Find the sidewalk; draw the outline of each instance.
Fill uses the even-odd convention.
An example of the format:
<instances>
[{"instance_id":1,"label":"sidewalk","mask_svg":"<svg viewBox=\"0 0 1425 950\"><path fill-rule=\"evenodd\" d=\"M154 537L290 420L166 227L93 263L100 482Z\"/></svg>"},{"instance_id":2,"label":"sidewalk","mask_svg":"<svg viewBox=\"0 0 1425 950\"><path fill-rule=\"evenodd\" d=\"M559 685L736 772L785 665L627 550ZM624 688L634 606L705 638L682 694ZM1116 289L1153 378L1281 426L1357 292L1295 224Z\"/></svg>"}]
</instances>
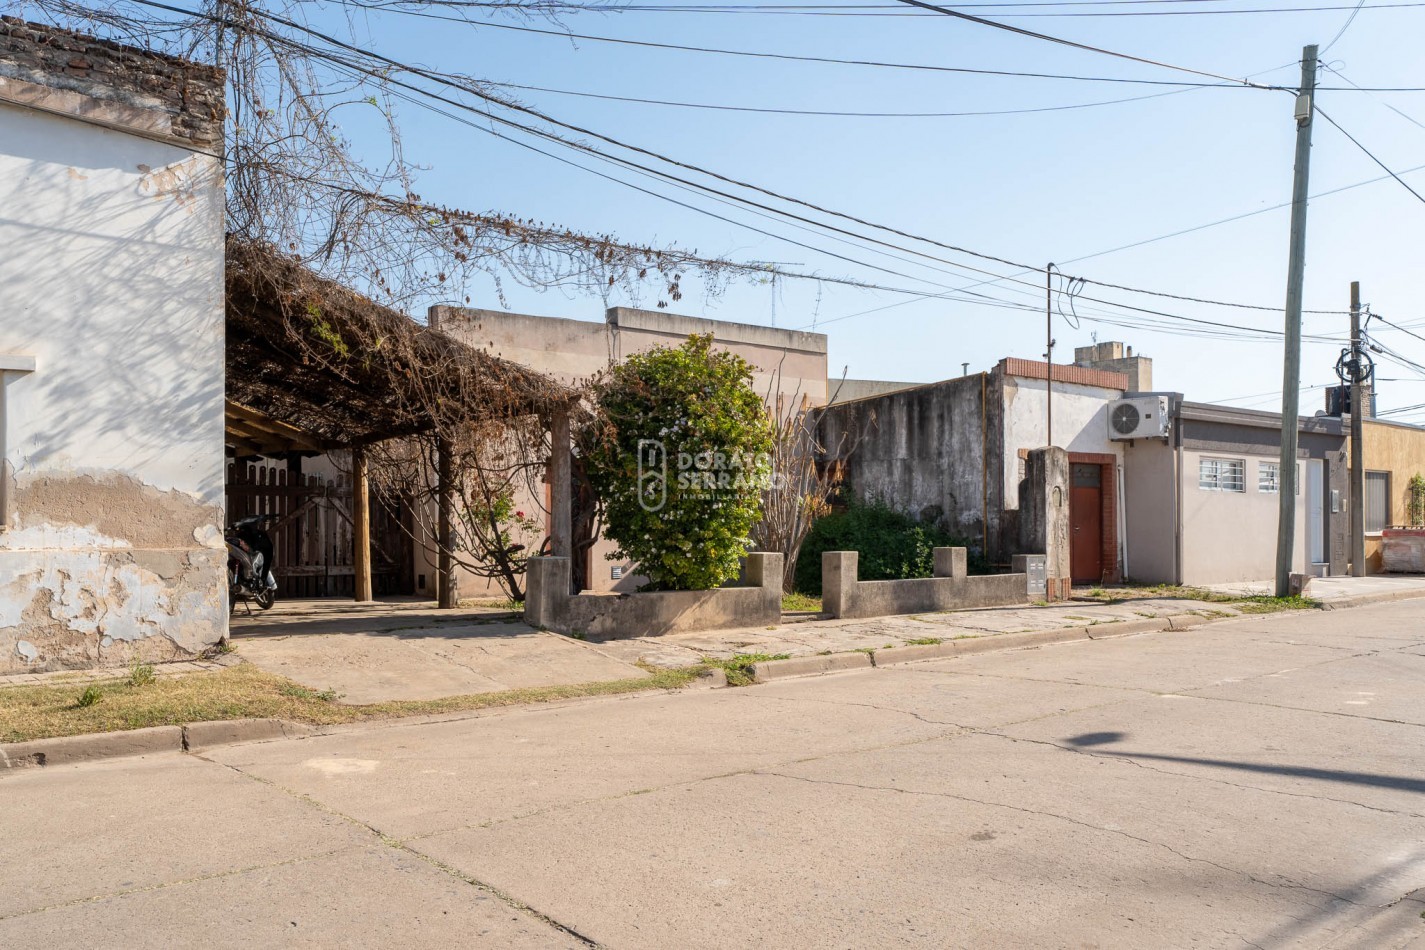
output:
<instances>
[{"instance_id":1,"label":"sidewalk","mask_svg":"<svg viewBox=\"0 0 1425 950\"><path fill-rule=\"evenodd\" d=\"M1263 605L1247 601L1228 603L1205 600L1189 591L1162 592L1117 588L1092 593L1083 588L1068 602L853 620L825 620L813 615L786 615L782 623L768 627L589 642L531 628L507 610L473 607L441 612L427 602L388 602L365 604L328 600L284 602L269 612L235 616L232 628L234 655L193 663L164 665L156 672L163 677L216 675L233 663L244 661L263 673L276 674L346 705L426 701L549 687L571 687L645 680L653 671L686 669L711 661L822 657L913 646L977 640L973 652L990 649L997 635L1063 632L1091 637L1156 630L1175 617L1192 624L1262 611ZM1425 596L1425 576L1313 579L1308 595L1332 607ZM123 670L0 676L0 687L72 685L125 675ZM1212 593L1237 597L1265 593L1265 585L1240 585ZM1005 637L1006 648L1034 638Z\"/></svg>"},{"instance_id":2,"label":"sidewalk","mask_svg":"<svg viewBox=\"0 0 1425 950\"><path fill-rule=\"evenodd\" d=\"M336 692L346 704L366 704L397 700L423 700L524 688L592 683L643 677L647 671L569 638L532 628L507 611L484 608L436 609L429 602L356 604L348 601L315 600L280 603L268 613L233 619L232 643L240 657L268 672L284 676L309 687Z\"/></svg>"},{"instance_id":3,"label":"sidewalk","mask_svg":"<svg viewBox=\"0 0 1425 950\"><path fill-rule=\"evenodd\" d=\"M1075 589L1075 600L1043 606L1005 607L855 620L808 620L782 623L773 627L671 635L600 642L599 649L626 662L673 668L700 662L703 658L726 659L738 654L760 654L795 657L892 647L938 640L1070 629L1190 615L1219 619L1255 611L1250 603L1244 607L1181 596L1138 596L1132 588L1106 588L1107 599L1089 598L1089 588ZM1377 576L1362 578L1341 577L1313 579L1306 595L1331 607L1425 595L1425 576ZM1270 595L1270 584L1237 585L1212 592L1238 596ZM1112 634L1111 626L1104 626L1104 634Z\"/></svg>"}]
</instances>

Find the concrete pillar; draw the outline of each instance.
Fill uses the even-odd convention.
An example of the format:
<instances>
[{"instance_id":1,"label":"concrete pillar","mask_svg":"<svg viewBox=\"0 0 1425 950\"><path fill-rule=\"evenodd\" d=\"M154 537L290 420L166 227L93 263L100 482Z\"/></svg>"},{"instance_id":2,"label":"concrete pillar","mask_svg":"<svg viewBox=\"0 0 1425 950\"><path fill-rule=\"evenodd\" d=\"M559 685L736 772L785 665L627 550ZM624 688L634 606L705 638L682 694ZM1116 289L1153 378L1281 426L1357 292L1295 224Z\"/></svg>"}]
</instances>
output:
<instances>
[{"instance_id":1,"label":"concrete pillar","mask_svg":"<svg viewBox=\"0 0 1425 950\"><path fill-rule=\"evenodd\" d=\"M559 557L533 557L528 560L526 572L526 594L524 608L524 620L531 625L544 628L557 629L563 600L568 597L571 580L571 559Z\"/></svg>"},{"instance_id":2,"label":"concrete pillar","mask_svg":"<svg viewBox=\"0 0 1425 950\"><path fill-rule=\"evenodd\" d=\"M968 576L967 563L967 549L963 547L938 547L933 549L933 577L962 578Z\"/></svg>"},{"instance_id":3,"label":"concrete pillar","mask_svg":"<svg viewBox=\"0 0 1425 950\"><path fill-rule=\"evenodd\" d=\"M443 609L455 609L458 604L458 594L452 554L454 543L453 519L454 515L454 482L453 463L449 443L442 437L437 438L438 471L437 479L438 513L437 543L438 547L437 582L437 607Z\"/></svg>"},{"instance_id":4,"label":"concrete pillar","mask_svg":"<svg viewBox=\"0 0 1425 950\"><path fill-rule=\"evenodd\" d=\"M1021 500L1020 521L1020 541L1021 553L1045 555L1046 586L1045 599L1050 601L1066 599L1070 592L1069 467L1067 451L1058 447L1047 447L1029 451L1026 463L1025 491Z\"/></svg>"},{"instance_id":5,"label":"concrete pillar","mask_svg":"<svg viewBox=\"0 0 1425 950\"><path fill-rule=\"evenodd\" d=\"M830 617L835 618L841 617L850 606L853 589L858 580L859 552L838 552L828 551L822 553L822 590L823 612Z\"/></svg>"},{"instance_id":6,"label":"concrete pillar","mask_svg":"<svg viewBox=\"0 0 1425 950\"><path fill-rule=\"evenodd\" d=\"M355 602L368 602L374 599L371 570L370 508L368 461L365 447L357 445L352 448L352 500L354 595Z\"/></svg>"},{"instance_id":7,"label":"concrete pillar","mask_svg":"<svg viewBox=\"0 0 1425 950\"><path fill-rule=\"evenodd\" d=\"M569 413L567 409L562 407L553 412L551 420L551 434L552 446L549 467L549 476L551 488L551 508L550 529L551 553L554 557L567 558L572 557L572 456Z\"/></svg>"}]
</instances>

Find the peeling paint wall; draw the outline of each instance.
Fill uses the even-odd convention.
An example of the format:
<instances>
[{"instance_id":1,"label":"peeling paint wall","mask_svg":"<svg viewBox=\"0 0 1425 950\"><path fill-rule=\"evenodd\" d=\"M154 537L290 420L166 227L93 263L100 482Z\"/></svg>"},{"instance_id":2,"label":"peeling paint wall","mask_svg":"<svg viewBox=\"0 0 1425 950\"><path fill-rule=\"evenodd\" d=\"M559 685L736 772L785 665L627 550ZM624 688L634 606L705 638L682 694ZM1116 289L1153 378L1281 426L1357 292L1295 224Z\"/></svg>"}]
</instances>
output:
<instances>
[{"instance_id":1,"label":"peeling paint wall","mask_svg":"<svg viewBox=\"0 0 1425 950\"><path fill-rule=\"evenodd\" d=\"M225 550L223 544L223 182L220 161L176 132L179 118L155 106L149 123L136 121L137 99L116 100L71 71L47 96L44 71L27 67L23 100L0 93L0 285L6 289L0 313L0 353L34 356L34 372L4 372L0 400L0 451L3 455L3 516L0 520L0 673L123 665L133 660L188 657L214 644L226 634ZM0 44L0 76L11 50ZM100 49L84 61L97 69ZM143 66L131 56L125 68Z\"/></svg>"}]
</instances>

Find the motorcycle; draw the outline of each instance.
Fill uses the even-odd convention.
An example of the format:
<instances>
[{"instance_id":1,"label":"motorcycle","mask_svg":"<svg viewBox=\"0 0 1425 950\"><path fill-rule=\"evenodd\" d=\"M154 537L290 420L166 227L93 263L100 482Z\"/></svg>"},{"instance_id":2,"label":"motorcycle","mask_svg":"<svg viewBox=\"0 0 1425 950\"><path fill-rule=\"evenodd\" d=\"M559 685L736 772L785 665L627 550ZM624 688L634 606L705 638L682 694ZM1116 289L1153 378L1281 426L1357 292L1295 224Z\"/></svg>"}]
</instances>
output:
<instances>
[{"instance_id":1,"label":"motorcycle","mask_svg":"<svg viewBox=\"0 0 1425 950\"><path fill-rule=\"evenodd\" d=\"M234 610L239 600L255 602L261 610L270 609L275 603L277 584L272 570L274 565L273 543L263 525L275 515L251 515L235 521L224 534L228 549L228 570L230 610Z\"/></svg>"}]
</instances>

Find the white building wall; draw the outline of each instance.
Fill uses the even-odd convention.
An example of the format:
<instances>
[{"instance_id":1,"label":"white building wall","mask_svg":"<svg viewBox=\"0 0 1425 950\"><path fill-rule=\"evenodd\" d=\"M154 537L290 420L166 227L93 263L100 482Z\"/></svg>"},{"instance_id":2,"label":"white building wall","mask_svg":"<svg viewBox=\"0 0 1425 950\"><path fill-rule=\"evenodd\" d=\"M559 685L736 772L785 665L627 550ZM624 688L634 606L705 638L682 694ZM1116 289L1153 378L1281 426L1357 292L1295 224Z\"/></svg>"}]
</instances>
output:
<instances>
[{"instance_id":1,"label":"white building wall","mask_svg":"<svg viewBox=\"0 0 1425 950\"><path fill-rule=\"evenodd\" d=\"M24 354L36 360L33 373L5 372L0 414L5 489L0 542L0 671L121 664L136 656L164 659L198 652L225 636L227 615L222 515L224 483L223 185L220 161L190 148L0 101L0 337L0 354Z\"/></svg>"},{"instance_id":2,"label":"white building wall","mask_svg":"<svg viewBox=\"0 0 1425 950\"><path fill-rule=\"evenodd\" d=\"M1054 444L1071 453L1111 454L1117 458L1116 470L1122 471L1123 444L1108 439L1108 404L1122 395L1121 390L1055 381L1052 392L1053 432ZM1005 379L1004 437L1004 495L1006 508L1017 509L1019 485L1023 472L1019 452L1048 446L1047 381L1007 375Z\"/></svg>"},{"instance_id":3,"label":"white building wall","mask_svg":"<svg viewBox=\"0 0 1425 950\"><path fill-rule=\"evenodd\" d=\"M1201 451L1184 449L1181 476L1182 501L1182 582L1188 585L1255 584L1271 587L1276 555L1280 495L1259 490L1259 463L1276 463L1280 456L1229 451ZM1242 459L1245 463L1244 492L1205 490L1199 486L1200 461L1204 458ZM1298 462L1298 484L1293 571L1308 572L1306 540L1306 459Z\"/></svg>"}]
</instances>

